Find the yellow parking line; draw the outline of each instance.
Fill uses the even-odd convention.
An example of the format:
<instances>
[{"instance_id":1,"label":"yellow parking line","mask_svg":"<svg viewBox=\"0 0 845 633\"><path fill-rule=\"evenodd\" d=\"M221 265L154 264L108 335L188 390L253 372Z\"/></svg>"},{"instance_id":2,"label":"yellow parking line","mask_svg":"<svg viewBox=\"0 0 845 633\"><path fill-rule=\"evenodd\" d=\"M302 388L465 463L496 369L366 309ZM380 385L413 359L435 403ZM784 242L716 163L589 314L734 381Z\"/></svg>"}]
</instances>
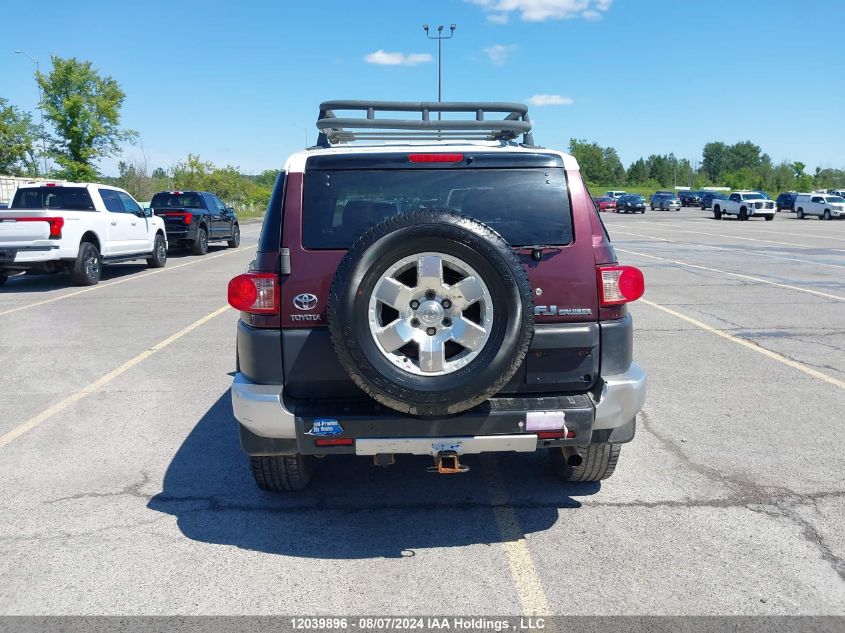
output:
<instances>
[{"instance_id":1,"label":"yellow parking line","mask_svg":"<svg viewBox=\"0 0 845 633\"><path fill-rule=\"evenodd\" d=\"M686 242L647 235L640 234L617 230L611 231L615 233L634 236L652 240L666 242L674 244L689 245L709 249L719 250L737 254L750 254L748 253L741 253L736 250L714 245L691 242ZM830 264L772 254L766 253L758 252L749 253L755 256L766 257L780 260L811 264L817 266L845 269L845 265Z\"/></svg>"},{"instance_id":2,"label":"yellow parking line","mask_svg":"<svg viewBox=\"0 0 845 633\"><path fill-rule=\"evenodd\" d=\"M257 245L251 245L234 249L230 249L225 252L215 255L207 256L187 262L150 271L138 274L112 281L98 284L59 296L10 309L4 311L0 311L0 316L2 316L76 296L85 293L144 278L149 276L200 263L228 255L245 251L257 247Z\"/></svg>"},{"instance_id":3,"label":"yellow parking line","mask_svg":"<svg viewBox=\"0 0 845 633\"><path fill-rule=\"evenodd\" d=\"M221 307L182 329L114 369L93 382L17 426L0 437L0 447L5 446L41 424L48 419L71 406L88 395L95 392L138 364L182 337L229 309L228 305Z\"/></svg>"},{"instance_id":4,"label":"yellow parking line","mask_svg":"<svg viewBox=\"0 0 845 633\"><path fill-rule=\"evenodd\" d=\"M838 295L831 294L772 281L751 276L693 264L686 262L661 257L619 248L615 248L616 251L675 264L686 267L708 271L745 279L757 282L815 295L840 301L845 301L845 297Z\"/></svg>"},{"instance_id":5,"label":"yellow parking line","mask_svg":"<svg viewBox=\"0 0 845 633\"><path fill-rule=\"evenodd\" d=\"M509 504L508 494L496 458L490 454L483 454L482 459L483 467L488 487L488 492L510 572L524 616L546 616L553 614L523 534L513 509Z\"/></svg>"},{"instance_id":6,"label":"yellow parking line","mask_svg":"<svg viewBox=\"0 0 845 633\"><path fill-rule=\"evenodd\" d=\"M754 344L744 339L739 338L704 323L677 311L645 299L640 299L640 302L685 321L701 329L749 349L832 385L845 390L845 382L816 370L808 366L765 348Z\"/></svg>"}]
</instances>

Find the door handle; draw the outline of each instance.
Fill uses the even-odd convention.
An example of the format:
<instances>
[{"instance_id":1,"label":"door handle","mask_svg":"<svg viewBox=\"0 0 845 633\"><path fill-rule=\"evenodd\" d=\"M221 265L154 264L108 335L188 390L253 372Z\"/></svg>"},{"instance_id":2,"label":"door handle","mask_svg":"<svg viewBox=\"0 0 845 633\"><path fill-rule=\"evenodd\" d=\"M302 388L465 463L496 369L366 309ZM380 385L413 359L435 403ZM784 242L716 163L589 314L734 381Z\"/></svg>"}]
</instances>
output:
<instances>
[{"instance_id":1,"label":"door handle","mask_svg":"<svg viewBox=\"0 0 845 633\"><path fill-rule=\"evenodd\" d=\"M116 221L112 221L109 223L113 226L116 226L117 224L117 222Z\"/></svg>"},{"instance_id":2,"label":"door handle","mask_svg":"<svg viewBox=\"0 0 845 633\"><path fill-rule=\"evenodd\" d=\"M132 221L131 224L132 226L136 226L136 222L134 221Z\"/></svg>"}]
</instances>

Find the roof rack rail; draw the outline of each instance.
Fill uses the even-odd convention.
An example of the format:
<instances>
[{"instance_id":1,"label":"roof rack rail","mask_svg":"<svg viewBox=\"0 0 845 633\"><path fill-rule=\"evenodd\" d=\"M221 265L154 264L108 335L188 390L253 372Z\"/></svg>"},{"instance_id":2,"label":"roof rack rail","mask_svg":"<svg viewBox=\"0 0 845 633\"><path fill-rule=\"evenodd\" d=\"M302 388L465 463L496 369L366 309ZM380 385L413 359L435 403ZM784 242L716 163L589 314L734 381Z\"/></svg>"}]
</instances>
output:
<instances>
[{"instance_id":1,"label":"roof rack rail","mask_svg":"<svg viewBox=\"0 0 845 633\"><path fill-rule=\"evenodd\" d=\"M522 135L523 145L533 147L534 143L526 105L506 102L425 102L334 100L321 103L319 116L316 125L320 132L316 146L323 147L360 140L417 140L476 139L510 141ZM460 112L473 114L475 119L457 120L442 120L431 117L431 113ZM376 112L417 112L422 115L419 119L376 118ZM367 112L365 117L337 117L335 110L347 110ZM485 119L485 115L491 113L505 114L504 118Z\"/></svg>"}]
</instances>

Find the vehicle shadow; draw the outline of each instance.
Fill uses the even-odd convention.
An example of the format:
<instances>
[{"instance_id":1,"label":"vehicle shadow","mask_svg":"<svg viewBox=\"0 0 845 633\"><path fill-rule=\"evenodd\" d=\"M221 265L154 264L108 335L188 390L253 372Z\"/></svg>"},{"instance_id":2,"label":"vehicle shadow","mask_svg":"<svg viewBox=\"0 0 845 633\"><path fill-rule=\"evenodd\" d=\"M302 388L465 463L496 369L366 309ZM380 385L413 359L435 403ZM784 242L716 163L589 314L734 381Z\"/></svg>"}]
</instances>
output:
<instances>
[{"instance_id":1,"label":"vehicle shadow","mask_svg":"<svg viewBox=\"0 0 845 633\"><path fill-rule=\"evenodd\" d=\"M514 509L524 534L548 529L561 519L561 510L581 508L578 498L599 492L601 484L564 484L555 478L548 460L541 454L503 454L488 462L471 455L465 459L472 469L466 474L447 476L425 472L431 458L399 456L396 464L388 468L373 467L372 460L347 454L322 458L310 486L305 490L280 495L257 490L249 470L248 458L241 452L228 391L207 411L176 452L165 474L162 491L150 500L147 508L175 516L179 528L186 537L201 542L231 545L248 550L308 558L341 559L412 556L415 549L487 544L501 541L488 481L495 480L509 492L508 506Z\"/></svg>"},{"instance_id":2,"label":"vehicle shadow","mask_svg":"<svg viewBox=\"0 0 845 633\"><path fill-rule=\"evenodd\" d=\"M59 272L52 274L20 274L9 277L6 283L0 291L4 293L36 293L64 289L75 290L83 287L73 285L68 273ZM141 264L124 263L104 267L101 276L101 283L131 275L148 268L145 263Z\"/></svg>"}]
</instances>

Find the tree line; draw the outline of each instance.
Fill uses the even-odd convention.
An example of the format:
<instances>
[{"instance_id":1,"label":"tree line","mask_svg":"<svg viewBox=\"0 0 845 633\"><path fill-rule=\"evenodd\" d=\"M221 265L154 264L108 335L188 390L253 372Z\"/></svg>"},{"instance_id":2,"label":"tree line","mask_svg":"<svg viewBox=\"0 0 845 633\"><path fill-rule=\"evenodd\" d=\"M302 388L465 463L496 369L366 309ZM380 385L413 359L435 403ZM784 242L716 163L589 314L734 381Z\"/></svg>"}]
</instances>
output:
<instances>
[{"instance_id":1,"label":"tree line","mask_svg":"<svg viewBox=\"0 0 845 633\"><path fill-rule=\"evenodd\" d=\"M35 78L41 92L40 106L44 112L44 128L30 115L0 96L0 174L16 176L46 177L74 181L99 181L123 187L138 200L148 201L155 192L170 189L203 190L214 191L241 212L261 212L268 202L278 171L270 170L254 176L241 174L236 166L219 167L192 154L168 169L157 167L150 173L144 161L119 161L117 178L100 174L97 164L102 159L120 155L124 143L136 143L138 132L121 127L121 110L126 96L116 79L100 74L89 61L51 56L51 70L47 73L35 72ZM38 161L44 155L52 161L53 167L45 174Z\"/></svg>"},{"instance_id":2,"label":"tree line","mask_svg":"<svg viewBox=\"0 0 845 633\"><path fill-rule=\"evenodd\" d=\"M724 186L733 189L748 189L774 192L837 188L845 186L845 170L817 168L813 174L806 173L806 163L783 161L777 164L757 145L750 141L742 141L731 145L718 141L709 142L704 145L700 161L692 162L686 158L679 159L672 153L660 155L656 154L636 159L626 171L614 147L602 147L595 143L572 138L568 151L578 160L584 180L595 190L613 187L626 186L657 189L678 186L687 186L695 189L707 186Z\"/></svg>"}]
</instances>

